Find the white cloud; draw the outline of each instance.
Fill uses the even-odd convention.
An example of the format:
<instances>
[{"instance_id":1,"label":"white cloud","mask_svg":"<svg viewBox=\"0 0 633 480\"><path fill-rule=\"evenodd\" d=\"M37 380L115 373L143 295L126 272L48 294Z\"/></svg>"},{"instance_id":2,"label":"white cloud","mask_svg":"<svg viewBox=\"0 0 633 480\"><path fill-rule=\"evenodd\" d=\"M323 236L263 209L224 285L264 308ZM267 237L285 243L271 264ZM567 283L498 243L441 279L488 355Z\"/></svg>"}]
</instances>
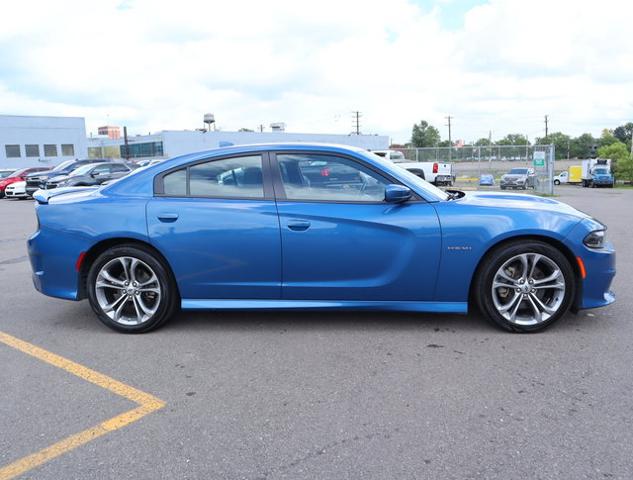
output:
<instances>
[{"instance_id":1,"label":"white cloud","mask_svg":"<svg viewBox=\"0 0 633 480\"><path fill-rule=\"evenodd\" d=\"M352 0L301 2L288 0L232 1L103 0L99 2L61 0L56 2L27 0L4 5L0 44L0 112L20 114L69 114L86 116L90 131L104 123L126 124L135 132L199 127L203 112L214 112L220 126L229 130L284 120L292 131L350 132L352 110L362 110L364 132L389 134L397 141L407 141L412 123L425 118L445 132L444 115L454 115L454 136L473 140L493 130L496 137L515 130L533 137L541 134L543 114L550 114L551 128L576 134L618 124L633 117L633 42L629 41L628 22L633 16L633 3L615 1L491 0L466 12L462 28L446 28L439 12L452 12L458 2L439 1L427 11L406 0L375 2Z\"/></svg>"}]
</instances>

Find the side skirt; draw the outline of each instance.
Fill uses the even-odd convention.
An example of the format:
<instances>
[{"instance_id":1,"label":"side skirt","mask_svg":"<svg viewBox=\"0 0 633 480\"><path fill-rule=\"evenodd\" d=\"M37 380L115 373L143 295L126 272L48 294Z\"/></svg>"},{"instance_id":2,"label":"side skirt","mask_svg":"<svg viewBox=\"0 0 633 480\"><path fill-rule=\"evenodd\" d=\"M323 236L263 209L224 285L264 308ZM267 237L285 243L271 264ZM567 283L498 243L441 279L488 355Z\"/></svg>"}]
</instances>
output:
<instances>
[{"instance_id":1,"label":"side skirt","mask_svg":"<svg viewBox=\"0 0 633 480\"><path fill-rule=\"evenodd\" d=\"M467 302L421 302L399 301L352 301L330 300L243 300L237 299L233 300L219 299L182 299L181 306L183 310L274 310L278 309L355 310L402 311L467 314L468 308Z\"/></svg>"}]
</instances>

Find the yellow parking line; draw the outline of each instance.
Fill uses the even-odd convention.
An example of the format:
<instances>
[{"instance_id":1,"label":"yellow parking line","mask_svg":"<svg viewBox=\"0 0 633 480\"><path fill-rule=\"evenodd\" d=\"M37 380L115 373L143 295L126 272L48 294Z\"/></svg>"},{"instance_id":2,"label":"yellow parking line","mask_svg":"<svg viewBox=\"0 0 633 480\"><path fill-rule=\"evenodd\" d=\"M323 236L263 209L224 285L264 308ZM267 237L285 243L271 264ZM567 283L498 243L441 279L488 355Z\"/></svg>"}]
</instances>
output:
<instances>
[{"instance_id":1,"label":"yellow parking line","mask_svg":"<svg viewBox=\"0 0 633 480\"><path fill-rule=\"evenodd\" d=\"M69 451L105 434L119 429L136 421L148 414L164 407L165 403L156 397L72 361L0 331L0 342L94 384L138 404L138 406L103 422L93 427L68 437L33 454L24 457L0 469L0 480L9 480Z\"/></svg>"}]
</instances>

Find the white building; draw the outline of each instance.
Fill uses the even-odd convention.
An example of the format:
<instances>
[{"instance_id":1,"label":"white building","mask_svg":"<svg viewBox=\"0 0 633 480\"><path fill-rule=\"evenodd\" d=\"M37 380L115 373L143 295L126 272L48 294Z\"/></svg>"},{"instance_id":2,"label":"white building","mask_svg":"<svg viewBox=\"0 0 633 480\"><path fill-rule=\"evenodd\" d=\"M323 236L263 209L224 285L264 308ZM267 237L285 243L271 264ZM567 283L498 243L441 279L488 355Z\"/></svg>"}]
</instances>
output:
<instances>
[{"instance_id":1,"label":"white building","mask_svg":"<svg viewBox=\"0 0 633 480\"><path fill-rule=\"evenodd\" d=\"M85 124L84 118L75 117L0 115L0 168L17 168L35 166L53 166L66 160L87 157L87 144Z\"/></svg>"},{"instance_id":2,"label":"white building","mask_svg":"<svg viewBox=\"0 0 633 480\"><path fill-rule=\"evenodd\" d=\"M389 145L389 137L380 135L355 135L300 133L290 133L283 131L263 132L187 131L162 131L155 134L132 136L128 137L128 149L130 159L151 158L168 158L183 154L213 149L224 146L260 143L303 142L333 143L354 146L374 150L388 149ZM88 138L88 154L90 158L116 158L125 157L124 138L112 139L105 137Z\"/></svg>"}]
</instances>

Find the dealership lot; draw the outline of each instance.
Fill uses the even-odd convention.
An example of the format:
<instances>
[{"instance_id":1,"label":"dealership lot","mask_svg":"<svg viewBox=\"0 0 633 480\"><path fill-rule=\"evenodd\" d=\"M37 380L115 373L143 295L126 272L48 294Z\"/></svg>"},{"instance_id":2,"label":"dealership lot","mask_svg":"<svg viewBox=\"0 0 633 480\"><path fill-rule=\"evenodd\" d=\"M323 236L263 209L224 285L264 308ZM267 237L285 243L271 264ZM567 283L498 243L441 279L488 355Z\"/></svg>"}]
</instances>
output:
<instances>
[{"instance_id":1,"label":"dealership lot","mask_svg":"<svg viewBox=\"0 0 633 480\"><path fill-rule=\"evenodd\" d=\"M24 241L35 228L32 201L0 201L0 307L0 331L155 396L166 405L136 420L112 429L88 443L59 452L58 457L24 472L24 478L234 478L257 479L298 478L543 478L633 478L633 425L631 312L633 305L631 237L633 189L588 190L577 187L558 187L559 199L591 214L609 226L609 237L618 250L617 303L605 309L571 314L541 335L513 335L501 332L475 316L362 312L356 313L184 313L155 333L129 337L109 331L95 319L87 303L66 302L41 296L32 288ZM111 390L0 341L0 473L2 467L134 408L135 403Z\"/></svg>"}]
</instances>

